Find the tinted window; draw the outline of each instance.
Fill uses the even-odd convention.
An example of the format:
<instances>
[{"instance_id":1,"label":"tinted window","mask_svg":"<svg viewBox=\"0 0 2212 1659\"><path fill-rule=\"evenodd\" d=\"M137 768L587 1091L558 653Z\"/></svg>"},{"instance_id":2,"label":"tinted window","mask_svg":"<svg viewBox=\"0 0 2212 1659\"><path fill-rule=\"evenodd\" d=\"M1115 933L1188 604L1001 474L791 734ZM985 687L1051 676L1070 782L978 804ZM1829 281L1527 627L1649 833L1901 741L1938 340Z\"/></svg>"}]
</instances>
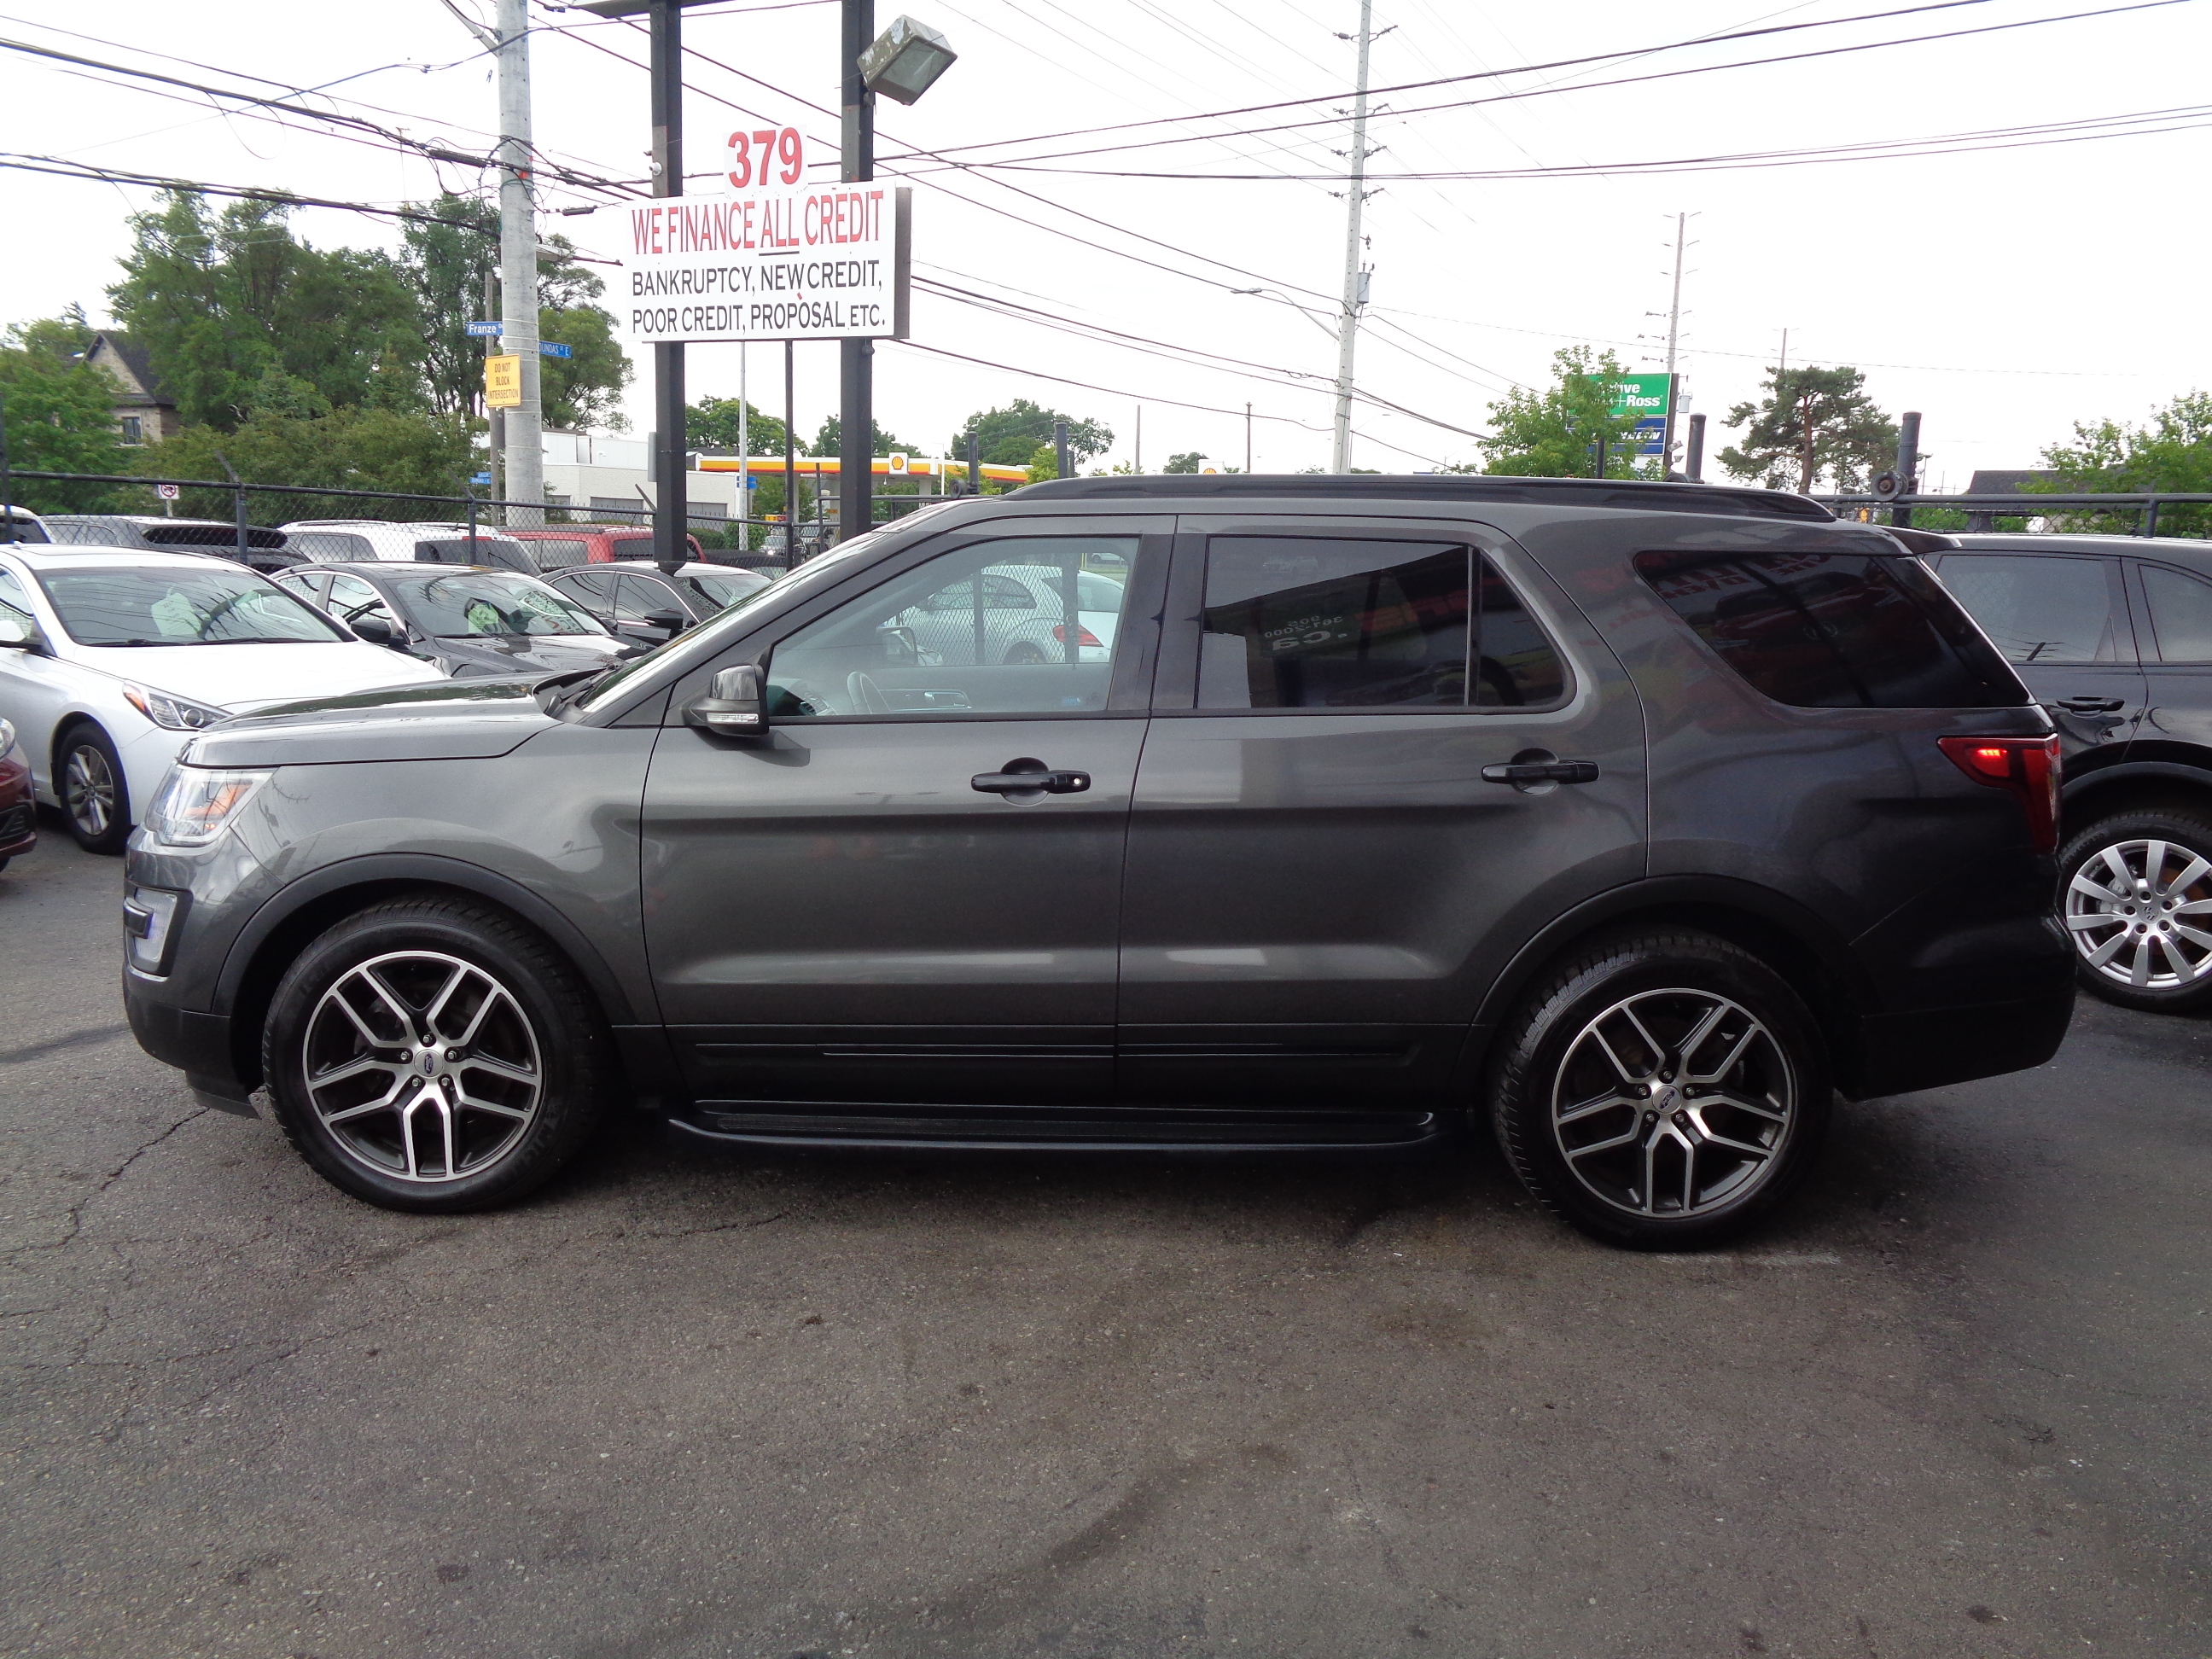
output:
<instances>
[{"instance_id":1,"label":"tinted window","mask_svg":"<svg viewBox=\"0 0 2212 1659\"><path fill-rule=\"evenodd\" d=\"M556 585L591 606L604 607L611 604L615 578L614 573L601 571L578 571L564 576Z\"/></svg>"},{"instance_id":2,"label":"tinted window","mask_svg":"<svg viewBox=\"0 0 2212 1659\"><path fill-rule=\"evenodd\" d=\"M532 538L523 541L525 550L542 568L550 569L580 565L589 562L590 544L584 540L573 538Z\"/></svg>"},{"instance_id":3,"label":"tinted window","mask_svg":"<svg viewBox=\"0 0 2212 1659\"><path fill-rule=\"evenodd\" d=\"M675 593L660 580L635 574L622 574L616 591L613 614L617 620L641 621L652 613L660 611L684 612L684 607Z\"/></svg>"},{"instance_id":4,"label":"tinted window","mask_svg":"<svg viewBox=\"0 0 2212 1659\"><path fill-rule=\"evenodd\" d=\"M1086 558L1105 551L1133 559L1137 538L1067 536L1007 538L970 545L931 559L800 629L776 647L769 664L770 713L781 719L858 714L902 716L952 712L1056 713L1104 708L1120 621L1120 590L1089 596L1079 580ZM1021 592L1022 607L990 603L1006 586ZM1086 597L1113 600L1109 608L1091 609ZM1076 620L1067 621L1067 599L1075 600Z\"/></svg>"},{"instance_id":5,"label":"tinted window","mask_svg":"<svg viewBox=\"0 0 2212 1659\"><path fill-rule=\"evenodd\" d=\"M1201 708L1523 706L1556 701L1565 684L1556 651L1487 559L1462 545L1346 538L1217 538L1209 543L1198 701Z\"/></svg>"},{"instance_id":6,"label":"tinted window","mask_svg":"<svg viewBox=\"0 0 2212 1659\"><path fill-rule=\"evenodd\" d=\"M678 579L711 610L720 610L752 595L769 585L767 578L750 572L688 573ZM1086 609L1107 607L1093 607L1088 596L1081 599ZM1079 594L1087 596L1091 589L1079 585ZM1118 597L1111 608L1119 611ZM1079 580L1085 583L1093 579L1085 576Z\"/></svg>"},{"instance_id":7,"label":"tinted window","mask_svg":"<svg viewBox=\"0 0 2212 1659\"><path fill-rule=\"evenodd\" d=\"M473 545L467 536L422 540L416 544L415 556L416 562L468 565L495 566L533 571L536 568L521 551L521 544L507 538L485 534L476 538Z\"/></svg>"},{"instance_id":8,"label":"tinted window","mask_svg":"<svg viewBox=\"0 0 2212 1659\"><path fill-rule=\"evenodd\" d=\"M374 615L391 619L391 612L376 590L365 581L344 574L335 574L331 579L328 598L329 607L343 620L349 623L363 616Z\"/></svg>"},{"instance_id":9,"label":"tinted window","mask_svg":"<svg viewBox=\"0 0 2212 1659\"><path fill-rule=\"evenodd\" d=\"M2114 613L2107 562L2095 558L1979 555L1945 555L1939 567L1943 581L2010 661L2021 664L2080 664L2124 660L2128 655L2124 626Z\"/></svg>"},{"instance_id":10,"label":"tinted window","mask_svg":"<svg viewBox=\"0 0 2212 1659\"><path fill-rule=\"evenodd\" d=\"M249 642L326 642L339 636L331 624L301 600L235 566L231 570L133 569L53 572L39 579L70 636L80 644L131 647L170 647Z\"/></svg>"},{"instance_id":11,"label":"tinted window","mask_svg":"<svg viewBox=\"0 0 2212 1659\"><path fill-rule=\"evenodd\" d=\"M289 532L288 550L317 560L334 562L374 559L376 556L374 547L366 538L346 532L325 531Z\"/></svg>"},{"instance_id":12,"label":"tinted window","mask_svg":"<svg viewBox=\"0 0 2212 1659\"><path fill-rule=\"evenodd\" d=\"M0 525L0 539L9 539L20 544L46 544L50 539L42 525L15 514L9 514L5 525Z\"/></svg>"},{"instance_id":13,"label":"tinted window","mask_svg":"<svg viewBox=\"0 0 2212 1659\"><path fill-rule=\"evenodd\" d=\"M130 533L128 526L105 520L68 518L54 518L46 520L54 541L58 544L83 545L120 546L137 545L137 538Z\"/></svg>"},{"instance_id":14,"label":"tinted window","mask_svg":"<svg viewBox=\"0 0 2212 1659\"><path fill-rule=\"evenodd\" d=\"M420 631L436 637L501 636L603 634L601 624L568 596L538 580L509 573L477 570L441 574L410 573L393 578L391 586Z\"/></svg>"},{"instance_id":15,"label":"tinted window","mask_svg":"<svg viewBox=\"0 0 2212 1659\"><path fill-rule=\"evenodd\" d=\"M2212 584L2171 568L2146 564L2139 566L2160 659L2168 662L2212 662Z\"/></svg>"},{"instance_id":16,"label":"tinted window","mask_svg":"<svg viewBox=\"0 0 2212 1659\"><path fill-rule=\"evenodd\" d=\"M1805 551L1741 555L1644 553L1634 562L1646 582L1736 672L1774 701L1799 707L1986 707L2021 705L2027 694L1931 574L1911 556Z\"/></svg>"}]
</instances>

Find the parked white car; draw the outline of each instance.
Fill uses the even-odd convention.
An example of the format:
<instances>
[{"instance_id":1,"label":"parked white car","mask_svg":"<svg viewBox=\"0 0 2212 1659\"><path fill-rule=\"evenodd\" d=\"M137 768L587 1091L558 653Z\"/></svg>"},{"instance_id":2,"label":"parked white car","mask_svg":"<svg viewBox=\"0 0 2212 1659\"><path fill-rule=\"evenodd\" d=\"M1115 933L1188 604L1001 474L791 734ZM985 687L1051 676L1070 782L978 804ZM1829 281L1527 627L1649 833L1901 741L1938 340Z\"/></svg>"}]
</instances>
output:
<instances>
[{"instance_id":1,"label":"parked white car","mask_svg":"<svg viewBox=\"0 0 2212 1659\"><path fill-rule=\"evenodd\" d=\"M46 544L54 539L39 515L24 507L9 506L4 509L4 518L0 518L0 545L13 543Z\"/></svg>"},{"instance_id":2,"label":"parked white car","mask_svg":"<svg viewBox=\"0 0 2212 1659\"><path fill-rule=\"evenodd\" d=\"M297 520L282 526L289 550L315 562L335 563L369 560L493 566L537 574L539 568L520 541L489 526L478 526L472 546L466 523L383 521L365 520Z\"/></svg>"},{"instance_id":3,"label":"parked white car","mask_svg":"<svg viewBox=\"0 0 2212 1659\"><path fill-rule=\"evenodd\" d=\"M1008 563L984 568L980 611L974 578L965 578L935 592L892 620L912 633L924 664L968 666L985 663L1037 664L1066 661L1064 573L1055 567ZM1123 599L1122 584L1113 577L1085 569L1075 573L1078 661L1109 661Z\"/></svg>"},{"instance_id":4,"label":"parked white car","mask_svg":"<svg viewBox=\"0 0 2212 1659\"><path fill-rule=\"evenodd\" d=\"M89 851L118 852L179 750L192 733L235 714L306 699L439 680L432 665L361 641L317 611L238 563L206 555L0 544L0 718L15 726L31 766L37 798L63 809L73 836Z\"/></svg>"}]
</instances>

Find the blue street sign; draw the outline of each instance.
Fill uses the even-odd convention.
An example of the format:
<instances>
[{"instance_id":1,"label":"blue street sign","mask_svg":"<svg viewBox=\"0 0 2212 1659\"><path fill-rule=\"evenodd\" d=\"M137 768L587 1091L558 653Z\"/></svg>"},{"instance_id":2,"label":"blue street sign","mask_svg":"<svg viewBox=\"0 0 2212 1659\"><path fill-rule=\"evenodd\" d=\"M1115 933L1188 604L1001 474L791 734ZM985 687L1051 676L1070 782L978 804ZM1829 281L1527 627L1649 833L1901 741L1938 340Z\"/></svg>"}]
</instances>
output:
<instances>
[{"instance_id":1,"label":"blue street sign","mask_svg":"<svg viewBox=\"0 0 2212 1659\"><path fill-rule=\"evenodd\" d=\"M503 324L499 320L471 320L465 323L466 333L472 337L497 337L503 332Z\"/></svg>"},{"instance_id":2,"label":"blue street sign","mask_svg":"<svg viewBox=\"0 0 2212 1659\"><path fill-rule=\"evenodd\" d=\"M750 490L757 490L761 486L762 479L748 475L744 482L744 487Z\"/></svg>"},{"instance_id":3,"label":"blue street sign","mask_svg":"<svg viewBox=\"0 0 2212 1659\"><path fill-rule=\"evenodd\" d=\"M567 343L541 341L539 349L542 356L566 359L573 356L571 347Z\"/></svg>"},{"instance_id":4,"label":"blue street sign","mask_svg":"<svg viewBox=\"0 0 2212 1659\"><path fill-rule=\"evenodd\" d=\"M479 471L471 476L469 482L473 485L488 486L492 483L492 475L488 471Z\"/></svg>"}]
</instances>

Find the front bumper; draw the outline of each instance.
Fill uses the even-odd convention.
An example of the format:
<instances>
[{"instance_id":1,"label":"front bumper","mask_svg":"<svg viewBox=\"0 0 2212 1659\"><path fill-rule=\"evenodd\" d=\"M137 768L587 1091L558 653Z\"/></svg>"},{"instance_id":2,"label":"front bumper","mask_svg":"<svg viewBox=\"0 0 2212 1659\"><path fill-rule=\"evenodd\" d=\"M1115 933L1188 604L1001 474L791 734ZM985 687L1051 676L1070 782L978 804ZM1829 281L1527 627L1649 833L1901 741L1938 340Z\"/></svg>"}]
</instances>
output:
<instances>
[{"instance_id":1,"label":"front bumper","mask_svg":"<svg viewBox=\"0 0 2212 1659\"><path fill-rule=\"evenodd\" d=\"M149 1000L126 969L123 988L126 1015L135 1038L149 1056L186 1073L186 1081L202 1103L251 1115L250 1089L238 1076L232 1049L232 1021L228 1016L192 1011Z\"/></svg>"}]
</instances>

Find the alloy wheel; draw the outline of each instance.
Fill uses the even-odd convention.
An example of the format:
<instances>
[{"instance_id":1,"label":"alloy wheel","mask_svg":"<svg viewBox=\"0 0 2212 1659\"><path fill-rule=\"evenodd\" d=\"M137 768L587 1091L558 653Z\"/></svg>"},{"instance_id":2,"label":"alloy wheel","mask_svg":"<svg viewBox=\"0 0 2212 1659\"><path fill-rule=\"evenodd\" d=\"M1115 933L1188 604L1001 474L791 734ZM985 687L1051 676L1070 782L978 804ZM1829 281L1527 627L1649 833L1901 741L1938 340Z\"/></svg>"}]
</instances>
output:
<instances>
[{"instance_id":1,"label":"alloy wheel","mask_svg":"<svg viewBox=\"0 0 2212 1659\"><path fill-rule=\"evenodd\" d=\"M65 764L64 785L64 805L73 823L87 839L96 839L106 834L116 817L116 781L104 753L88 743L71 748Z\"/></svg>"},{"instance_id":2,"label":"alloy wheel","mask_svg":"<svg viewBox=\"0 0 2212 1659\"><path fill-rule=\"evenodd\" d=\"M2174 991L2195 985L2212 972L2212 863L2180 843L2146 837L2120 842L2094 852L2076 867L2067 886L2064 921L2084 963L2112 982L2139 990Z\"/></svg>"},{"instance_id":3,"label":"alloy wheel","mask_svg":"<svg viewBox=\"0 0 2212 1659\"><path fill-rule=\"evenodd\" d=\"M349 969L325 992L307 1024L301 1059L305 1091L319 1122L346 1154L384 1176L432 1186L480 1174L515 1151L542 1108L546 1084L538 1036L515 995L485 969L447 953L419 950L382 954Z\"/></svg>"},{"instance_id":4,"label":"alloy wheel","mask_svg":"<svg viewBox=\"0 0 2212 1659\"><path fill-rule=\"evenodd\" d=\"M1685 1218L1705 1214L1743 1200L1778 1169L1798 1118L1796 1079L1786 1054L1765 1024L1739 1003L1711 991L1676 988L1644 992L1618 1001L1586 1024L1566 1050L1553 1079L1550 1116L1557 1147L1578 1184L1612 1209L1640 1217Z\"/></svg>"}]
</instances>

